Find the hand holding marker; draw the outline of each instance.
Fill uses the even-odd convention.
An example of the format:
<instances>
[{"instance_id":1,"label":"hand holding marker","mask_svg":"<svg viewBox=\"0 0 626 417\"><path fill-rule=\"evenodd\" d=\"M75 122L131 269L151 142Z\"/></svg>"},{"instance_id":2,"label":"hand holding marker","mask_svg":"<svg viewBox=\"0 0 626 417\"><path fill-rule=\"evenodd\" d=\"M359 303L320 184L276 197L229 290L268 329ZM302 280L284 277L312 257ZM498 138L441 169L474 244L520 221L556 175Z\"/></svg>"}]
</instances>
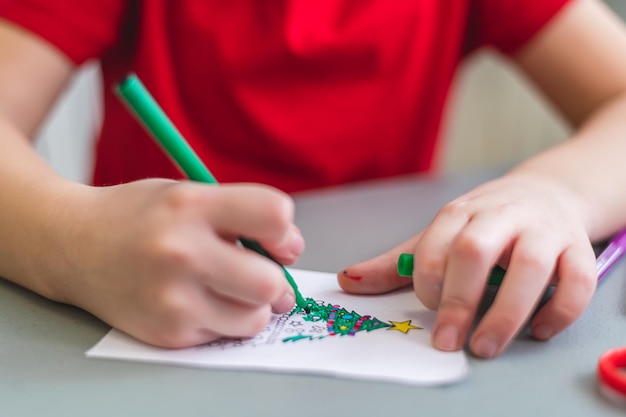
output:
<instances>
[{"instance_id":1,"label":"hand holding marker","mask_svg":"<svg viewBox=\"0 0 626 417\"><path fill-rule=\"evenodd\" d=\"M598 256L596 260L597 279L599 283L610 270L626 252L626 228L615 235L609 242L605 249ZM397 273L401 276L406 277L412 277L414 262L414 257L410 254L401 254L398 259ZM499 286L504 278L506 270L496 265L492 270L488 281L488 285Z\"/></svg>"},{"instance_id":2,"label":"hand holding marker","mask_svg":"<svg viewBox=\"0 0 626 417\"><path fill-rule=\"evenodd\" d=\"M118 84L117 91L141 123L171 158L182 170L190 180L217 185L217 181L156 102L136 75L131 74ZM285 276L295 293L297 306L308 312L307 304L299 291L294 279L284 266L280 264ZM261 247L257 242L245 239L240 239L241 244L245 247L258 253L277 263L266 250Z\"/></svg>"}]
</instances>

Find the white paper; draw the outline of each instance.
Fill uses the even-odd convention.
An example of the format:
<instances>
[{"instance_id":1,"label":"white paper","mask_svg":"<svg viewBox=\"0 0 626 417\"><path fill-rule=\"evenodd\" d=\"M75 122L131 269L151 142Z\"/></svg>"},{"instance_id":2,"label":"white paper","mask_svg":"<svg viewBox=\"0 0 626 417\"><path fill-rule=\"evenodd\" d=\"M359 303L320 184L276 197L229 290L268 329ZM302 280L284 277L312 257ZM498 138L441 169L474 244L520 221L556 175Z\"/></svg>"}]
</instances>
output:
<instances>
[{"instance_id":1,"label":"white paper","mask_svg":"<svg viewBox=\"0 0 626 417\"><path fill-rule=\"evenodd\" d=\"M459 380L468 373L467 358L463 352L441 352L431 346L430 336L435 314L421 305L411 290L372 296L359 296L347 294L340 289L333 274L294 269L290 270L304 298L311 298L321 306L318 315L295 312L275 316L264 331L250 339L225 339L192 348L172 350L159 348L145 344L117 330L113 329L86 354L91 357L170 364L198 367L312 374L322 374L339 377L396 382L419 385L435 385L448 384ZM338 334L351 330L353 334ZM335 329L335 335L330 334Z\"/></svg>"}]
</instances>

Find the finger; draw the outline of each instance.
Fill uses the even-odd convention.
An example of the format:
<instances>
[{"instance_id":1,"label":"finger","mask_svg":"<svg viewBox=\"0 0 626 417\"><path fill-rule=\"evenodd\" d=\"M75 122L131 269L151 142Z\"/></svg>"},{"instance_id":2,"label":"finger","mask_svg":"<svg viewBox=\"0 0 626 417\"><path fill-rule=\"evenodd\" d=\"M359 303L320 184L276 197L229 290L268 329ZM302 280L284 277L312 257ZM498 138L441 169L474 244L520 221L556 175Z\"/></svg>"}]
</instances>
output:
<instances>
[{"instance_id":1,"label":"finger","mask_svg":"<svg viewBox=\"0 0 626 417\"><path fill-rule=\"evenodd\" d=\"M290 224L290 230L286 233L287 244L280 249L273 248L271 252L272 257L278 262L284 265L292 265L304 251L306 244L300 230L296 225Z\"/></svg>"},{"instance_id":2,"label":"finger","mask_svg":"<svg viewBox=\"0 0 626 417\"><path fill-rule=\"evenodd\" d=\"M270 321L272 314L269 304L253 305L234 303L227 299L217 296L209 296L208 302L204 304L205 308L200 317L199 323L200 327L212 332L216 332L224 336L237 337L249 337L253 336L262 330Z\"/></svg>"},{"instance_id":3,"label":"finger","mask_svg":"<svg viewBox=\"0 0 626 417\"><path fill-rule=\"evenodd\" d=\"M271 318L270 308L266 305L260 306L235 303L218 296L190 281L183 283L179 281L175 284L164 287L156 294L153 301L159 308L160 314L150 315L148 324L144 323L137 325L134 333L141 339L153 344L164 347L173 348L186 347L209 342L225 336L230 337L250 337L262 330L267 324Z\"/></svg>"},{"instance_id":4,"label":"finger","mask_svg":"<svg viewBox=\"0 0 626 417\"><path fill-rule=\"evenodd\" d=\"M277 261L284 263L293 263L297 257L304 249L304 240L298 228L293 224L294 212L294 204L292 199L287 195L271 187L256 185L235 184L212 188L210 193L205 191L200 199L210 225L220 234L231 238L242 237L258 241Z\"/></svg>"},{"instance_id":5,"label":"finger","mask_svg":"<svg viewBox=\"0 0 626 417\"><path fill-rule=\"evenodd\" d=\"M414 248L414 267L413 272L414 290L417 296L425 306L433 310L438 308L441 296L442 286L450 246L454 238L470 219L467 204L458 202L449 204L440 211L429 226L424 230Z\"/></svg>"},{"instance_id":6,"label":"finger","mask_svg":"<svg viewBox=\"0 0 626 417\"><path fill-rule=\"evenodd\" d=\"M285 309L284 302L285 297L292 300L291 307L295 298L293 290L289 284L281 267L274 262L252 251L221 241L218 237L212 236L206 242L204 247L198 246L199 256L204 253L204 257L198 258L204 260L197 270L205 286L222 297L236 302L257 305L276 305L280 311Z\"/></svg>"},{"instance_id":7,"label":"finger","mask_svg":"<svg viewBox=\"0 0 626 417\"><path fill-rule=\"evenodd\" d=\"M475 355L485 358L490 358L499 354L519 331L536 307L548 284L555 268L554 262L560 249L542 233L525 233L519 237L511 255L511 259L506 276L493 303L476 328L470 342L470 349Z\"/></svg>"},{"instance_id":8,"label":"finger","mask_svg":"<svg viewBox=\"0 0 626 417\"><path fill-rule=\"evenodd\" d=\"M488 211L475 215L465 227L459 232L450 246L448 260L446 265L443 285L433 337L433 342L436 347L443 350L456 350L462 347L471 327L479 304L484 292L490 271L504 249L509 246L511 241L516 235L517 231L516 227L512 222L504 221L507 217L498 212ZM433 302L439 302L436 298Z\"/></svg>"},{"instance_id":9,"label":"finger","mask_svg":"<svg viewBox=\"0 0 626 417\"><path fill-rule=\"evenodd\" d=\"M349 293L360 294L379 294L389 292L399 288L407 286L412 283L412 279L407 277L400 277L397 272L399 254L406 253L412 253L415 243L419 236L415 237L406 241L387 252L379 256L366 261L349 266L338 273L337 276L338 282L342 289Z\"/></svg>"},{"instance_id":10,"label":"finger","mask_svg":"<svg viewBox=\"0 0 626 417\"><path fill-rule=\"evenodd\" d=\"M543 340L553 337L572 323L583 311L590 301L597 283L596 273L595 258L591 247L571 246L565 250L559 259L558 266L558 282L555 290L550 299L533 318L531 325L531 332L535 338Z\"/></svg>"}]
</instances>

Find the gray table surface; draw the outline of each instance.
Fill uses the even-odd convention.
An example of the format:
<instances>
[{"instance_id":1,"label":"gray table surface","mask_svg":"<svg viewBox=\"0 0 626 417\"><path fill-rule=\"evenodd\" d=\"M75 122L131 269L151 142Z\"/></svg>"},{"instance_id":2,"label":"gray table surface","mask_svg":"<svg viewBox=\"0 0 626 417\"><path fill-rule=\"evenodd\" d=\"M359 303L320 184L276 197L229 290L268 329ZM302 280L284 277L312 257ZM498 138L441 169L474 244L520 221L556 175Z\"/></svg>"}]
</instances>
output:
<instances>
[{"instance_id":1,"label":"gray table surface","mask_svg":"<svg viewBox=\"0 0 626 417\"><path fill-rule=\"evenodd\" d=\"M470 374L464 381L447 387L427 388L393 384L337 379L328 377L201 369L87 358L83 354L109 330L108 326L81 310L54 303L0 279L0 416L321 416L506 416L599 416L624 415L626 411L613 405L598 393L595 374L598 357L607 349L626 344L626 262L622 262L600 285L590 306L576 323L554 339L545 343L519 336L501 357L488 361L470 358ZM411 177L307 193L298 195L296 220L307 240L307 249L296 267L331 272L384 251L421 230L444 203L495 174L482 172L454 177Z\"/></svg>"}]
</instances>

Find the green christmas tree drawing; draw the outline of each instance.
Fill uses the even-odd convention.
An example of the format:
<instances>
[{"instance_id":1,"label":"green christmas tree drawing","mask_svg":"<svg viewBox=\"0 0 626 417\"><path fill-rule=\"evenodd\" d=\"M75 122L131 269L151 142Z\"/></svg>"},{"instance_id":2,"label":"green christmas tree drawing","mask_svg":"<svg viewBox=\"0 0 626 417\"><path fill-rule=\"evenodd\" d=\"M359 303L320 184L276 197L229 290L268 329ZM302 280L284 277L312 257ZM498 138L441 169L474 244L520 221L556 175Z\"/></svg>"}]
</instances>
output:
<instances>
[{"instance_id":1,"label":"green christmas tree drawing","mask_svg":"<svg viewBox=\"0 0 626 417\"><path fill-rule=\"evenodd\" d=\"M411 325L411 321L398 322L392 321L388 323L378 319L369 315L361 315L353 311L349 311L339 305L322 302L317 302L311 298L306 298L307 306L304 308L296 307L291 314L303 314L302 320L310 322L322 322L326 325L327 335L319 336L300 334L282 339L285 342L293 342L306 339L310 340L323 338L327 336L346 335L353 336L358 332L366 331L367 332L380 329L398 330L405 333L412 329L421 329L421 327Z\"/></svg>"}]
</instances>

